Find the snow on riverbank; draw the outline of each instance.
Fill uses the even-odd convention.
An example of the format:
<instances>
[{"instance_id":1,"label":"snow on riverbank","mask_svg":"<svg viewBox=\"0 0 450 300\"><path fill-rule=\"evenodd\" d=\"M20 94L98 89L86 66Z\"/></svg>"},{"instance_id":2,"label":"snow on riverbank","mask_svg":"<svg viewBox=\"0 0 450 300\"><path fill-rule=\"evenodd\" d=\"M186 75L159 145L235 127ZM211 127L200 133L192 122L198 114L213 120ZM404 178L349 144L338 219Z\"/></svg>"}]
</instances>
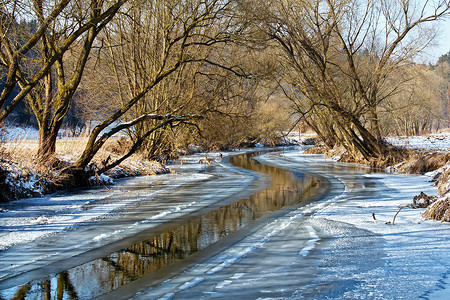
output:
<instances>
[{"instance_id":1,"label":"snow on riverbank","mask_svg":"<svg viewBox=\"0 0 450 300\"><path fill-rule=\"evenodd\" d=\"M72 229L86 222L100 221L105 218L111 217L118 211L143 200L147 200L163 192L167 192L189 183L206 180L212 175L191 172L183 175L179 174L168 174L144 176L118 181L116 185L109 188L103 187L97 187L89 189L83 189L78 192L71 191L52 194L44 197L23 199L4 204L0 213L0 250L4 250L14 245L27 243L59 232ZM133 187L133 181L143 182L147 186L140 186L140 190L133 191L128 188ZM161 212L165 215L181 209L168 207L168 211ZM123 201L124 195L128 195ZM97 239L103 239L100 235ZM197 164L196 170L200 169Z\"/></svg>"},{"instance_id":2,"label":"snow on riverbank","mask_svg":"<svg viewBox=\"0 0 450 300\"><path fill-rule=\"evenodd\" d=\"M355 185L351 174L342 173L336 177L347 187L344 193L323 203L323 207L312 215L312 225L333 240L324 252L329 256L318 264L323 272L318 281L333 288L327 294L327 299L448 299L450 292L449 268L450 256L450 224L431 221L424 221L421 216L425 209L415 209L405 208L400 211L393 225L393 219L400 206L411 203L412 198L422 191L430 195L436 194L437 190L430 181L430 177L418 175L390 174L376 173L359 175L367 179L367 185ZM292 153L287 156L302 163L302 158Z\"/></svg>"},{"instance_id":3,"label":"snow on riverbank","mask_svg":"<svg viewBox=\"0 0 450 300\"><path fill-rule=\"evenodd\" d=\"M448 275L450 256L450 248L448 241L450 237L448 224L443 224L430 221L424 222L421 217L422 210L403 209L396 218L395 226L391 224L400 205L408 204L418 190L429 190L429 184L424 178L398 175L392 176L373 175L379 180L383 181L391 188L396 189L398 193L380 198L360 198L346 199L342 202L336 202L314 215L314 223L336 239L329 252L333 257L321 263L327 266L322 280L335 283L340 288L332 293L334 299L376 298L399 299L399 298L416 299L423 297L430 299L438 299L437 295L445 289L448 297L449 282L445 281ZM359 253L351 248L356 247L365 249L365 245L358 245L358 237L351 236L352 228L347 229L344 224L349 224L373 233L373 240L380 238L384 240L384 245L380 247L375 246L364 251L367 256L349 257L349 253ZM379 266L367 266L379 252L385 255ZM347 265L335 262L340 259L345 261L346 258L355 260ZM324 228L323 219L335 221L329 225L334 227ZM378 220L370 220L373 212Z\"/></svg>"},{"instance_id":4,"label":"snow on riverbank","mask_svg":"<svg viewBox=\"0 0 450 300\"><path fill-rule=\"evenodd\" d=\"M430 152L450 152L450 133L437 133L424 136L413 136L407 137L403 136L399 137L390 137L384 138L388 143L400 147L404 147L410 149L425 151Z\"/></svg>"}]
</instances>

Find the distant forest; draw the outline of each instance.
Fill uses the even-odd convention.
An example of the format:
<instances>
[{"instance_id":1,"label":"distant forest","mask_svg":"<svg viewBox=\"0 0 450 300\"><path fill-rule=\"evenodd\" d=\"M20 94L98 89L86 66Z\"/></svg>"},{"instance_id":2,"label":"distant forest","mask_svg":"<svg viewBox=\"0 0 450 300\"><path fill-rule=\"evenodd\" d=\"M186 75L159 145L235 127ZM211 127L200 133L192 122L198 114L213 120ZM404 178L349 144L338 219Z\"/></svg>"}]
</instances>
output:
<instances>
[{"instance_id":1,"label":"distant forest","mask_svg":"<svg viewBox=\"0 0 450 300\"><path fill-rule=\"evenodd\" d=\"M108 161L98 172L105 172L137 152L143 153L149 158L173 157L177 151L193 143L211 151L262 143L269 145L280 144L285 133L291 130L314 131L323 143L331 148L340 145L357 161L373 162L385 157L390 150L382 138L389 135L417 135L449 127L450 122L449 63L450 52L441 56L435 66L417 63L436 35L435 26L441 19L449 17L450 5L447 1L386 1L364 0L335 1L175 0L162 1L124 0L81 0L33 1L9 0L2 2L0 14L0 74L1 82L0 105L0 122L35 126L39 131L39 148L36 158L36 164L46 164L54 159L58 133L65 128L72 128L73 134L83 134L86 139L85 149L76 162L63 170L68 177L79 176L106 142L119 134L127 138L127 150L118 160Z\"/></svg>"}]
</instances>

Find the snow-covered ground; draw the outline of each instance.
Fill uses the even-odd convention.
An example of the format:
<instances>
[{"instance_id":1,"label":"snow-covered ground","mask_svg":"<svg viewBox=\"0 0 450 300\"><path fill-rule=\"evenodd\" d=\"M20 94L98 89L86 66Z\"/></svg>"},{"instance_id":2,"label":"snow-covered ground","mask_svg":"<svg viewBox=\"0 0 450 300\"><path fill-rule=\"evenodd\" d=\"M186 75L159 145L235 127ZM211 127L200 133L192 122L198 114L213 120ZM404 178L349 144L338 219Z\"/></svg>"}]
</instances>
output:
<instances>
[{"instance_id":1,"label":"snow-covered ground","mask_svg":"<svg viewBox=\"0 0 450 300\"><path fill-rule=\"evenodd\" d=\"M38 130L32 127L23 127L11 126L7 126L2 129L3 131L3 137L2 135L3 140L8 141L14 141L33 140L38 140L39 138Z\"/></svg>"},{"instance_id":2,"label":"snow-covered ground","mask_svg":"<svg viewBox=\"0 0 450 300\"><path fill-rule=\"evenodd\" d=\"M6 126L2 128L3 134L2 139L6 141L25 141L38 140L39 136L38 129L28 126L19 127L17 126ZM69 139L74 138L72 130L64 129L60 129L58 136L58 139ZM77 129L76 133L80 133L80 129Z\"/></svg>"},{"instance_id":3,"label":"snow-covered ground","mask_svg":"<svg viewBox=\"0 0 450 300\"><path fill-rule=\"evenodd\" d=\"M437 152L450 152L450 133L442 132L423 136L397 137L390 137L386 138L387 142L393 145L403 147L410 149Z\"/></svg>"},{"instance_id":4,"label":"snow-covered ground","mask_svg":"<svg viewBox=\"0 0 450 300\"><path fill-rule=\"evenodd\" d=\"M450 132L440 132L421 136L410 136L388 137L385 138L385 141L392 145L409 149L420 150L431 152L450 152ZM290 132L287 137L288 139L296 141L301 144L304 143L309 144L307 143L317 137L317 135L313 133L301 134L297 132Z\"/></svg>"},{"instance_id":5,"label":"snow-covered ground","mask_svg":"<svg viewBox=\"0 0 450 300\"><path fill-rule=\"evenodd\" d=\"M150 290L142 289L134 298L155 299L157 294L163 299L181 299L197 297L210 298L226 298L250 295L255 298L282 299L448 299L450 287L450 233L448 224L422 220L421 213L425 210L404 208L392 223L399 206L411 203L412 198L422 191L430 195L437 194L429 176L371 173L369 168L348 164L342 164L318 155L302 155L301 150L263 155L259 160L298 172L309 171L328 178L331 183L331 192L327 197L290 212L268 224L223 252ZM6 250L15 245L24 245L62 231L73 230L84 223L94 221L101 222L115 213L165 191L171 191L185 184L213 179L204 170L205 166L197 163L202 154L184 158L184 170L189 172L185 176L169 174L148 177L138 184L143 193L120 184L112 188L98 188L84 191L80 194L62 193L40 198L25 199L5 205L0 213L0 250ZM168 220L180 211L192 209L189 203L157 207L154 215L146 217ZM89 242L101 242L115 235L121 237L115 230L92 235ZM9 266L0 270L0 279L10 276L16 266L4 260L2 266ZM411 144L419 145L418 140ZM231 170L224 168L223 173ZM148 186L143 188L143 181Z\"/></svg>"},{"instance_id":6,"label":"snow-covered ground","mask_svg":"<svg viewBox=\"0 0 450 300\"><path fill-rule=\"evenodd\" d=\"M421 191L432 195L437 192L426 176L373 173L358 166L341 164L317 155L304 156L297 152L287 152L283 154L269 154L262 157L262 161L294 170L306 169L323 175L330 179L332 192L322 200L297 209L273 221L225 251L150 289L140 290L132 299L211 299L247 298L252 299L449 299L450 292L449 267L450 258L449 225L430 221L423 221L421 217L422 209L404 209L398 214L394 225L392 221L400 206L411 203L411 199Z\"/></svg>"}]
</instances>

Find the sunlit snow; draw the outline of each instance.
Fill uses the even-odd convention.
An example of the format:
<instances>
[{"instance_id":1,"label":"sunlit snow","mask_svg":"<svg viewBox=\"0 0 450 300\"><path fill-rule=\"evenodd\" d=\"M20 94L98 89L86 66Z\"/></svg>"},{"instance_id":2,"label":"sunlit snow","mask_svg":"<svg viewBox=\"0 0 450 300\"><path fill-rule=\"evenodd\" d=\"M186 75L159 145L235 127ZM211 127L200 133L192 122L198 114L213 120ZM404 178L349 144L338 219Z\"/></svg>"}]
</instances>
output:
<instances>
[{"instance_id":1,"label":"sunlit snow","mask_svg":"<svg viewBox=\"0 0 450 300\"><path fill-rule=\"evenodd\" d=\"M446 299L449 290L450 234L448 224L422 220L421 215L424 209L403 209L392 223L399 206L411 203L412 198L422 191L431 196L437 192L429 176L374 173L367 167L351 164L343 164L319 155L305 155L299 150L287 150L258 156L259 161L296 172L311 172L329 179L330 191L325 196L304 206L295 208L267 222L226 249L149 289L142 286L134 291L134 299L238 298L244 296L254 299L419 299ZM200 155L185 158L183 168L189 175L162 175L136 178L121 182L111 189L89 189L77 194L62 193L42 198L24 199L4 206L8 211L0 214L0 248L5 249L38 241L43 237L78 228L87 222L101 222L114 219L115 214L124 214L142 201L165 191L173 191L178 187L209 180L213 183L215 179L209 174L206 166L198 164ZM154 203L154 213L126 227L111 226L102 231L97 231L86 237L86 243L106 243L132 233L137 226L150 226L155 222L169 221L204 206L212 195L202 194L200 183L196 201L183 202L179 198L176 204ZM234 176L226 177L217 188L217 194L231 195L240 181L251 182L251 176L243 171ZM28 265L51 260L53 253L48 253L29 261L17 262L1 270L0 279L20 270L26 269ZM222 162L216 162L221 174L233 174L238 171ZM245 184L239 188L249 188Z\"/></svg>"}]
</instances>

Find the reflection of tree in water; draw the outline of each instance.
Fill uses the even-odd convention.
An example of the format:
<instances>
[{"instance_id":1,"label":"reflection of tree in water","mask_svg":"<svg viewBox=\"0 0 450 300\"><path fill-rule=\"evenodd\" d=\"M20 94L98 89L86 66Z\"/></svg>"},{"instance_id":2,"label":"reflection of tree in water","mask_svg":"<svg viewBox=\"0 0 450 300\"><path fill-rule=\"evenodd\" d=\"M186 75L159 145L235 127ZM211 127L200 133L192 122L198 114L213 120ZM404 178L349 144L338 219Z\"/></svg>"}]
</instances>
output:
<instances>
[{"instance_id":1,"label":"reflection of tree in water","mask_svg":"<svg viewBox=\"0 0 450 300\"><path fill-rule=\"evenodd\" d=\"M305 176L302 174L295 174L291 171L262 164L255 160L251 159L243 155L232 157L231 161L233 164L241 166L247 169L252 170L270 175L272 182L272 186L252 196L249 203L250 207L255 213L255 219L268 212L278 210L284 207L300 203L302 200L315 194L319 184L318 180L314 177Z\"/></svg>"},{"instance_id":2,"label":"reflection of tree in water","mask_svg":"<svg viewBox=\"0 0 450 300\"><path fill-rule=\"evenodd\" d=\"M49 279L39 282L30 282L24 285L19 288L11 299L17 300L26 299L53 299L57 300L68 299L79 299L72 284L71 284L68 272L64 272L60 273L56 276L56 282ZM52 287L52 283L57 285ZM3 300L4 298L0 297Z\"/></svg>"},{"instance_id":3,"label":"reflection of tree in water","mask_svg":"<svg viewBox=\"0 0 450 300\"><path fill-rule=\"evenodd\" d=\"M27 283L19 288L15 295L13 299L25 299L26 296L31 289L31 283Z\"/></svg>"},{"instance_id":4,"label":"reflection of tree in water","mask_svg":"<svg viewBox=\"0 0 450 300\"><path fill-rule=\"evenodd\" d=\"M68 272L64 270L64 272L58 274L57 279L56 299L63 299L64 293L65 291L70 300L71 299L78 299L78 297L73 286L70 281Z\"/></svg>"},{"instance_id":5,"label":"reflection of tree in water","mask_svg":"<svg viewBox=\"0 0 450 300\"><path fill-rule=\"evenodd\" d=\"M246 155L240 155L232 158L232 163L247 169L268 174L272 180L272 185L268 188L255 194L247 199L243 199L232 204L221 207L195 219L189 221L185 224L154 236L147 240L132 245L122 250L56 275L55 299L67 298L72 299L85 298L90 295L95 296L106 293L135 280L158 271L171 264L181 260L198 251L202 250L231 233L236 231L269 212L278 210L285 206L297 204L306 198L314 194L319 186L317 179L270 166L263 165ZM51 298L51 292L50 280L41 282L42 290L46 291L42 298ZM17 295L26 295L33 288L28 284L23 286L17 291ZM24 299L20 296L15 299ZM87 293L85 289L91 290Z\"/></svg>"},{"instance_id":6,"label":"reflection of tree in water","mask_svg":"<svg viewBox=\"0 0 450 300\"><path fill-rule=\"evenodd\" d=\"M197 219L191 220L186 224L153 237L149 240L135 244L121 251L108 256L111 262L120 267L121 272L125 274L134 274L127 277L141 277L161 269L168 265L205 248L229 234L247 225L268 212L279 210L284 206L297 204L306 197L311 195L318 186L317 180L311 177L297 176L290 171L263 165L245 155L234 157L233 164L270 175L274 184L271 187L258 193L247 199L243 199L230 205L221 207Z\"/></svg>"}]
</instances>

